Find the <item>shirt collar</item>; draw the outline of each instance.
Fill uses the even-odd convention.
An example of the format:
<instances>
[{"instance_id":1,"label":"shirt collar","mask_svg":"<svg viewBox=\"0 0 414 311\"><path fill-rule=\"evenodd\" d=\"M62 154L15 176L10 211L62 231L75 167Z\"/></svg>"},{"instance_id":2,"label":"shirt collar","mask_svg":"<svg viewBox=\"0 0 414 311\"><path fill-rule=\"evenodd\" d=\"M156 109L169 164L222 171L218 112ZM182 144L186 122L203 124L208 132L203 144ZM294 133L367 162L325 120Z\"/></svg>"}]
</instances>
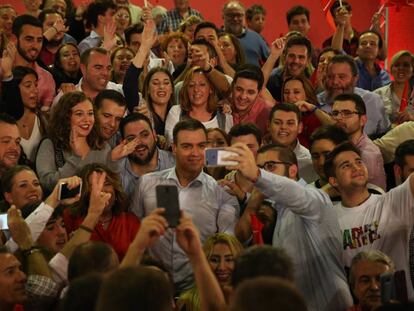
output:
<instances>
[{"instance_id":1,"label":"shirt collar","mask_svg":"<svg viewBox=\"0 0 414 311\"><path fill-rule=\"evenodd\" d=\"M202 170L199 175L193 180L190 182L186 188L188 188L201 185L204 183L205 183L205 174ZM178 187L185 188L183 187L182 187L176 174L176 166L175 166L171 168L170 171L167 176L167 179L174 180Z\"/></svg>"}]
</instances>

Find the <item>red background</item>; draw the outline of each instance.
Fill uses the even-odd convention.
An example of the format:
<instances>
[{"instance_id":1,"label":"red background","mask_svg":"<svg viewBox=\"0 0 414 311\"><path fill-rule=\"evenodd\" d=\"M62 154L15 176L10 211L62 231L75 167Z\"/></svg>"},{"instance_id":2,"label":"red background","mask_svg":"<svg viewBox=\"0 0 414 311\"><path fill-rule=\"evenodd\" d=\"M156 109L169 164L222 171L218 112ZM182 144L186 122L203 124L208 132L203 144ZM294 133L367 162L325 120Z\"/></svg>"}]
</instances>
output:
<instances>
[{"instance_id":1,"label":"red background","mask_svg":"<svg viewBox=\"0 0 414 311\"><path fill-rule=\"evenodd\" d=\"M316 46L320 46L323 40L331 35L332 31L328 25L322 11L321 1L315 0L249 0L242 1L247 8L255 3L260 3L267 9L267 23L263 34L268 42L280 36L282 33L286 33L287 29L285 13L291 7L299 4L308 7L311 12L311 29L309 33L309 37ZM393 55L397 51L401 49L407 49L414 52L414 7L404 6L397 12L394 6L390 8L389 31L389 55ZM353 9L352 24L359 32L368 29L371 23L371 18L373 14L384 0L348 0ZM190 2L192 7L202 12L206 20L212 21L221 27L222 23L221 9L226 0L193 0ZM17 8L19 12L23 12L23 4L21 0L0 0L0 3L12 3ZM152 4L159 4L169 8L173 7L173 0L152 0ZM135 4L142 7L144 0L129 0ZM75 4L83 0L74 0Z\"/></svg>"}]
</instances>

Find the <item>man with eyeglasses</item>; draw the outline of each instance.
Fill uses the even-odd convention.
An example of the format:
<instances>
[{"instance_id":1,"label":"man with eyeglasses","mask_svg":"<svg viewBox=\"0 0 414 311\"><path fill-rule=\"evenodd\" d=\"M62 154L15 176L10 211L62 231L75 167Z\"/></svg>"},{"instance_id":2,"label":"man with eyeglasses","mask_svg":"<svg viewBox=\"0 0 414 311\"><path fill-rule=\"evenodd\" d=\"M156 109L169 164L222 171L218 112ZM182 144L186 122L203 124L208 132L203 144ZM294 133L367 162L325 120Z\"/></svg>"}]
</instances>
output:
<instances>
[{"instance_id":1,"label":"man with eyeglasses","mask_svg":"<svg viewBox=\"0 0 414 311\"><path fill-rule=\"evenodd\" d=\"M352 301L343 268L341 256L341 239L338 221L330 200L326 193L311 186L307 186L305 180L298 180L298 164L295 154L289 148L276 145L267 145L260 148L256 160L253 154L246 145L239 143L227 148L238 155L228 159L237 161L238 165L234 166L243 177L254 183L255 188L247 207L236 226L236 235L240 240L245 241L251 237L250 214L256 212L251 206L258 208L264 198L274 201L273 207L277 212L276 225L273 236L273 246L284 248L293 260L295 268L295 283L304 296L307 303L308 310L343 310L352 305Z\"/></svg>"},{"instance_id":2,"label":"man with eyeglasses","mask_svg":"<svg viewBox=\"0 0 414 311\"><path fill-rule=\"evenodd\" d=\"M379 149L363 131L365 125L367 121L366 108L364 101L358 94L340 94L335 98L331 114L336 123L336 125L344 129L344 130L349 136L349 140L360 150L362 158L368 170L368 181L386 191L386 177L382 155Z\"/></svg>"},{"instance_id":3,"label":"man with eyeglasses","mask_svg":"<svg viewBox=\"0 0 414 311\"><path fill-rule=\"evenodd\" d=\"M317 95L320 104L319 108L329 113L332 113L332 105L336 96L343 93L354 93L360 96L365 103L367 112L367 122L364 128L365 133L372 138L374 137L378 137L387 132L391 125L389 118L385 111L385 107L381 97L376 94L366 90L356 87L355 86L359 77L358 74L358 68L354 59L347 55L335 55L328 64L326 76L324 84L324 91Z\"/></svg>"},{"instance_id":4,"label":"man with eyeglasses","mask_svg":"<svg viewBox=\"0 0 414 311\"><path fill-rule=\"evenodd\" d=\"M229 1L224 6L222 12L224 23L224 31L233 34L238 38L246 56L247 63L255 65L260 67L265 62L269 55L269 49L262 36L244 26L245 10L243 4L238 1Z\"/></svg>"},{"instance_id":5,"label":"man with eyeglasses","mask_svg":"<svg viewBox=\"0 0 414 311\"><path fill-rule=\"evenodd\" d=\"M414 177L412 172L403 184L384 194L371 194L367 188L368 178L368 171L359 151L352 143L344 143L337 146L328 156L325 162L325 174L330 184L338 190L341 196L341 202L334 206L340 225L343 243L342 250L345 266L350 267L352 258L361 251L379 250L387 254L395 263L395 270L404 270L406 275L407 290L409 299L413 299L414 293L409 276L409 237L414 224Z\"/></svg>"}]
</instances>

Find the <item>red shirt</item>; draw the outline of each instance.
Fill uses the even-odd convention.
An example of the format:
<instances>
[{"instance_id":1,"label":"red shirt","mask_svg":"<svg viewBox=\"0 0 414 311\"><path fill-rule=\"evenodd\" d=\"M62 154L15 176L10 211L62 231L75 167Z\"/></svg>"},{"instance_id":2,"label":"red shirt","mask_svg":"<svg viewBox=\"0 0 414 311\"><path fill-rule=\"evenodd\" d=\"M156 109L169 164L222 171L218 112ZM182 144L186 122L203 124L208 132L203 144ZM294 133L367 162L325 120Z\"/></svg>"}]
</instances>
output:
<instances>
[{"instance_id":1,"label":"red shirt","mask_svg":"<svg viewBox=\"0 0 414 311\"><path fill-rule=\"evenodd\" d=\"M318 118L316 117L315 113L311 112L313 113L302 113L302 120L303 128L302 132L298 135L298 138L300 142L304 147L309 148L310 146L310 137L313 132L322 125Z\"/></svg>"},{"instance_id":2,"label":"red shirt","mask_svg":"<svg viewBox=\"0 0 414 311\"><path fill-rule=\"evenodd\" d=\"M266 103L259 95L248 113L242 116L238 115L240 114L234 110L232 114L233 118L233 124L236 125L240 123L246 123L248 122L255 123L261 131L263 136L267 133L268 129L268 120L270 111L270 107Z\"/></svg>"},{"instance_id":3,"label":"red shirt","mask_svg":"<svg viewBox=\"0 0 414 311\"><path fill-rule=\"evenodd\" d=\"M95 228L90 240L95 241L101 241L107 243L113 247L118 256L120 261L122 260L126 253L130 244L135 237L140 225L139 219L133 214L128 212L122 212L121 214L116 216L114 215L107 229L104 229L101 223L98 223ZM70 209L65 209L63 217L68 234L77 229L83 221L83 218L79 216L72 216Z\"/></svg>"}]
</instances>

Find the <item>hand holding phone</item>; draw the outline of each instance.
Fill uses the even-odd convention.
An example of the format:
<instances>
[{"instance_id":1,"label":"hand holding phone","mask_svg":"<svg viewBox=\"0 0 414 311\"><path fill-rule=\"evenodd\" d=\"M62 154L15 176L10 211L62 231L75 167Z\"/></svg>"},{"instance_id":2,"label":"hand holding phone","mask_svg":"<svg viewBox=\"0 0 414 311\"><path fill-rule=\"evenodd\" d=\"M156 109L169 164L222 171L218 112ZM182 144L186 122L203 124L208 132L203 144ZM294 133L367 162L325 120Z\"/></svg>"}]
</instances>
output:
<instances>
[{"instance_id":1,"label":"hand holding phone","mask_svg":"<svg viewBox=\"0 0 414 311\"><path fill-rule=\"evenodd\" d=\"M7 213L4 213L0 214L0 230L8 230L8 217Z\"/></svg>"},{"instance_id":2,"label":"hand holding phone","mask_svg":"<svg viewBox=\"0 0 414 311\"><path fill-rule=\"evenodd\" d=\"M227 158L233 156L239 156L235 153L230 151L225 150L222 148L206 148L205 151L205 166L210 167L232 166L236 165L239 163L235 161L224 160Z\"/></svg>"},{"instance_id":3,"label":"hand holding phone","mask_svg":"<svg viewBox=\"0 0 414 311\"><path fill-rule=\"evenodd\" d=\"M79 193L80 196L82 185L82 183L80 183L77 187L70 189L68 188L68 184L66 183L61 183L59 186L58 195L58 199L59 201L67 199L76 197Z\"/></svg>"},{"instance_id":4,"label":"hand holding phone","mask_svg":"<svg viewBox=\"0 0 414 311\"><path fill-rule=\"evenodd\" d=\"M180 217L180 211L178 193L178 188L174 185L156 185L156 191L157 207L166 209L163 215L166 220L168 221L169 227L174 228L178 226Z\"/></svg>"}]
</instances>

